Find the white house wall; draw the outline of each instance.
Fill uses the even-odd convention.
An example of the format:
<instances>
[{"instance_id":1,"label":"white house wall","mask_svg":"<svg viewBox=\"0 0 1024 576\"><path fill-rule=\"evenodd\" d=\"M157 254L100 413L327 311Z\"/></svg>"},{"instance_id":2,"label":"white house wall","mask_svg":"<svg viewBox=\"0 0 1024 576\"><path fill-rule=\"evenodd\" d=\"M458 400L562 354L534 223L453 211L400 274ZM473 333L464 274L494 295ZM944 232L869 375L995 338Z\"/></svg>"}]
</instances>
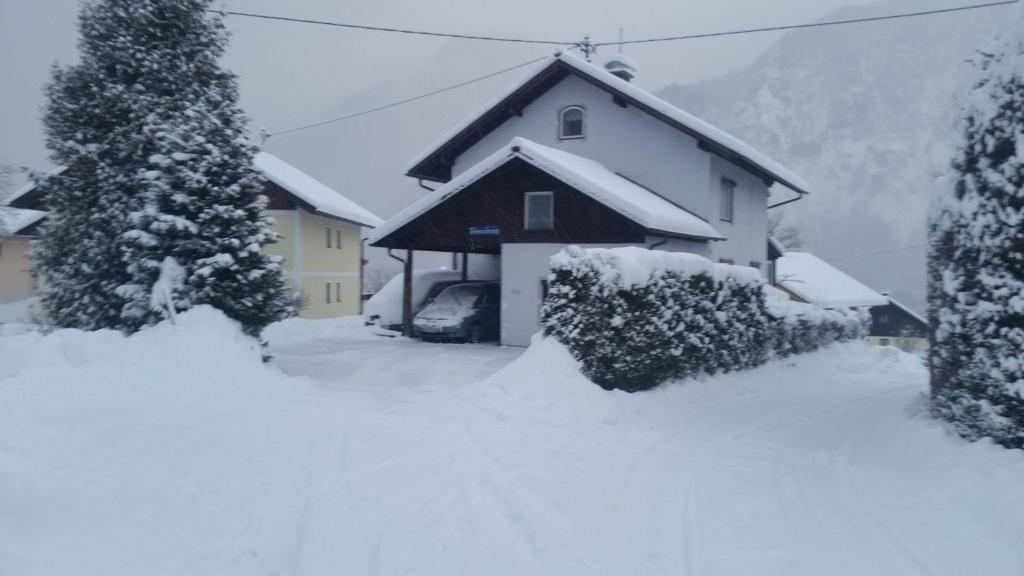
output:
<instances>
[{"instance_id":1,"label":"white house wall","mask_svg":"<svg viewBox=\"0 0 1024 576\"><path fill-rule=\"evenodd\" d=\"M711 217L707 220L728 239L711 243L711 259L716 261L720 259L731 259L737 265L750 266L752 262L764 264L767 260L767 212L768 188L761 179L718 156L712 154L708 198L711 208ZM722 177L732 180L737 184L734 194L733 219L729 222L721 220L720 186Z\"/></svg>"},{"instance_id":2,"label":"white house wall","mask_svg":"<svg viewBox=\"0 0 1024 576\"><path fill-rule=\"evenodd\" d=\"M513 116L457 158L453 166L453 175L469 168L518 136L597 161L693 212L705 218L712 206L708 205L705 184L710 178L710 154L698 148L697 140L632 106L622 107L614 103L610 94L575 76L569 76L526 107L522 116ZM581 105L585 111L585 135L583 139L559 140L558 135L558 112L570 105Z\"/></svg>"},{"instance_id":3,"label":"white house wall","mask_svg":"<svg viewBox=\"0 0 1024 576\"><path fill-rule=\"evenodd\" d=\"M700 149L695 139L633 106L622 107L614 103L611 95L579 77L569 76L524 108L522 116L513 116L457 158L453 166L453 176L469 168L518 136L597 161L705 219L729 239L711 244L711 253L701 253L714 259L730 258L737 264L766 261L767 215L765 210L769 189L760 178L718 156ZM558 138L558 116L560 111L571 104L585 108L585 138L562 140ZM724 176L736 182L733 223L720 221L720 180Z\"/></svg>"},{"instance_id":4,"label":"white house wall","mask_svg":"<svg viewBox=\"0 0 1024 576\"><path fill-rule=\"evenodd\" d=\"M528 346L533 335L541 330L542 282L550 275L550 257L570 245L568 244L544 243L508 243L502 245L501 260L501 344L512 346ZM624 246L624 244L601 244L599 245L581 245L585 247L602 247L607 248Z\"/></svg>"}]
</instances>

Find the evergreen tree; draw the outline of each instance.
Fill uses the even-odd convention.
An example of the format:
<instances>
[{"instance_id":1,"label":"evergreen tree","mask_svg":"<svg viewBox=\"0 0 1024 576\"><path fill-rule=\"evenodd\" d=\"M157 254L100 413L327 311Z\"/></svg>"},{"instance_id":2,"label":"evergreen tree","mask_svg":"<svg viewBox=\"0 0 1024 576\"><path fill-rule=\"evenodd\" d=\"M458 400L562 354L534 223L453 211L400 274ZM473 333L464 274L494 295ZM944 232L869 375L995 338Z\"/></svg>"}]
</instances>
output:
<instances>
[{"instance_id":1,"label":"evergreen tree","mask_svg":"<svg viewBox=\"0 0 1024 576\"><path fill-rule=\"evenodd\" d=\"M80 16L80 64L54 71L44 120L54 161L69 168L64 173L43 183L52 214L37 252L38 270L46 280L42 302L58 325L88 328L113 327L131 331L198 304L211 304L238 321L252 334L290 312L278 261L262 253L262 247L276 238L263 214L265 199L258 195L262 184L251 163L255 150L244 137L246 118L239 108L236 77L218 66L218 60L226 47L227 35L220 18L206 12L212 0L102 0L85 5ZM173 270L174 285L166 285Z\"/></svg>"},{"instance_id":2,"label":"evergreen tree","mask_svg":"<svg viewBox=\"0 0 1024 576\"><path fill-rule=\"evenodd\" d=\"M932 340L930 363L933 406L937 415L951 421L959 432L968 439L988 437L1008 447L1024 448L1024 45L1016 35L998 42L993 49L985 52L979 66L982 77L972 90L964 116L964 139L953 162L954 180L951 193L941 198L931 224L932 244L929 266L931 284L929 288ZM1019 25L1012 32L1019 36Z\"/></svg>"}]
</instances>

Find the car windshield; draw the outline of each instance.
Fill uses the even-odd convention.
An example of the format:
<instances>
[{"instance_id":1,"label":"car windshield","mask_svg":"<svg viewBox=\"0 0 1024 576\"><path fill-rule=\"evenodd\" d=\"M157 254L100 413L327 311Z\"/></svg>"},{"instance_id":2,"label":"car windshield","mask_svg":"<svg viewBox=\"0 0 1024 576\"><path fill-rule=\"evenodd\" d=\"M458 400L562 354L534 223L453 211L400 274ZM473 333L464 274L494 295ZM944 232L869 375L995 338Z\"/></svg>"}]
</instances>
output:
<instances>
[{"instance_id":1,"label":"car windshield","mask_svg":"<svg viewBox=\"0 0 1024 576\"><path fill-rule=\"evenodd\" d=\"M447 288L434 298L433 303L437 305L446 306L470 306L474 304L483 292L483 285L455 285Z\"/></svg>"}]
</instances>

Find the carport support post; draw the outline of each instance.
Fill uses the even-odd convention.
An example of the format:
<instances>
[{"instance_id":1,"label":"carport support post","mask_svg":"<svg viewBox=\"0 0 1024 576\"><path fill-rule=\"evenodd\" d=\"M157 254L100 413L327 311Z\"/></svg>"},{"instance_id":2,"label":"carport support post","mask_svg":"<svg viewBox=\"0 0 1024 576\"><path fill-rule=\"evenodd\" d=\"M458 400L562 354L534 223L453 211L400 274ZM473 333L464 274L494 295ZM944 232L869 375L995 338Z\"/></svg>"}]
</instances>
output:
<instances>
[{"instance_id":1,"label":"carport support post","mask_svg":"<svg viewBox=\"0 0 1024 576\"><path fill-rule=\"evenodd\" d=\"M413 333L412 324L412 319L413 310L412 301L413 279L413 250L407 250L404 265L402 319L403 317L403 335L407 337L412 337Z\"/></svg>"}]
</instances>

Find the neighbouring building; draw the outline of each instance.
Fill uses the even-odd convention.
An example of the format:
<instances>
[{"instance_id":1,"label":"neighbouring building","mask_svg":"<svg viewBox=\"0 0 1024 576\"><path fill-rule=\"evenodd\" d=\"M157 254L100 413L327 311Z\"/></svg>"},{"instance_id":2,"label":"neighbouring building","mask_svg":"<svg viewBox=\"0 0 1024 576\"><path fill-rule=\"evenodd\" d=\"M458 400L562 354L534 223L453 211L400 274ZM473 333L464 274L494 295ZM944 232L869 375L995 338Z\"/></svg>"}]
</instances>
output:
<instances>
[{"instance_id":1,"label":"neighbouring building","mask_svg":"<svg viewBox=\"0 0 1024 576\"><path fill-rule=\"evenodd\" d=\"M45 212L4 207L0 206L0 304L7 304L27 299L35 295L38 287L36 280L31 272L31 264L29 256L30 242L37 234L39 223L45 218Z\"/></svg>"},{"instance_id":2,"label":"neighbouring building","mask_svg":"<svg viewBox=\"0 0 1024 576\"><path fill-rule=\"evenodd\" d=\"M785 252L775 260L777 287L789 294L792 299L817 305L826 308L867 308L871 315L871 323L867 339L869 344L895 346L909 352L923 351L927 346L928 325L926 320L886 293L875 291L827 262L808 252Z\"/></svg>"},{"instance_id":3,"label":"neighbouring building","mask_svg":"<svg viewBox=\"0 0 1024 576\"><path fill-rule=\"evenodd\" d=\"M254 164L267 181L263 192L269 199L267 213L275 220L274 229L282 238L265 248L267 252L284 258L285 277L290 287L299 294L303 304L301 316L308 318L321 318L360 314L363 259L362 228L371 228L380 224L381 219L336 191L273 155L261 151L254 157ZM45 199L34 185L30 184L16 192L7 202L14 208L45 210ZM35 286L26 266L18 272L17 284ZM53 173L59 177L60 170Z\"/></svg>"},{"instance_id":4,"label":"neighbouring building","mask_svg":"<svg viewBox=\"0 0 1024 576\"><path fill-rule=\"evenodd\" d=\"M371 235L371 245L406 251L406 268L411 271L414 250L474 254L465 273L472 280L479 269L499 271L502 298L501 343L524 347L538 330L550 256L569 245L598 246L639 245L663 250L694 252L715 260L764 269L767 258L769 190L776 183L800 198L809 188L798 176L745 143L631 84L636 68L628 58L615 54L602 68L562 50L537 66L534 72L480 112L475 113L412 161L407 176L441 185L384 223Z\"/></svg>"}]
</instances>

